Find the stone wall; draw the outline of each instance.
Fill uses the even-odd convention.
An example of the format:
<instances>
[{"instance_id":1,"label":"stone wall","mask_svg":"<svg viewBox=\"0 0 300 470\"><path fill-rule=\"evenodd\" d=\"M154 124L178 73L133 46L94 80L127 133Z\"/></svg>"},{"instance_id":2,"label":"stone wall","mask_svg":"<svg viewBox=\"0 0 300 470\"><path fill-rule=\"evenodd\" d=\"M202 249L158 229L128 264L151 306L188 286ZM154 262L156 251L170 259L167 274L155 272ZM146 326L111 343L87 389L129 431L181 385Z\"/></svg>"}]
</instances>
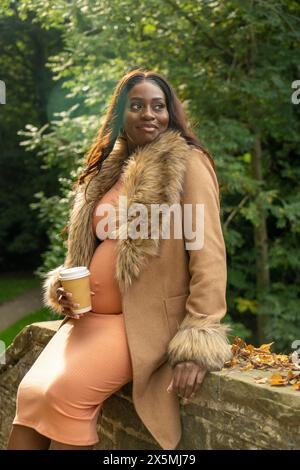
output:
<instances>
[{"instance_id":1,"label":"stone wall","mask_svg":"<svg viewBox=\"0 0 300 470\"><path fill-rule=\"evenodd\" d=\"M183 436L178 449L186 450L205 449L300 449L300 393L288 387L271 387L265 384L259 385L254 382L255 376L265 376L271 372L254 371L242 372L232 369L225 369L219 372L209 374L203 383L202 388L193 399L182 405ZM0 365L0 448L5 449L15 410L15 398L18 385L24 375L44 347L58 328L60 321L35 323L24 328L6 352L6 364ZM131 398L132 383L130 383L108 399L103 406L103 412L98 421L98 429L100 441L96 449L145 450L160 449L136 414Z\"/></svg>"}]
</instances>

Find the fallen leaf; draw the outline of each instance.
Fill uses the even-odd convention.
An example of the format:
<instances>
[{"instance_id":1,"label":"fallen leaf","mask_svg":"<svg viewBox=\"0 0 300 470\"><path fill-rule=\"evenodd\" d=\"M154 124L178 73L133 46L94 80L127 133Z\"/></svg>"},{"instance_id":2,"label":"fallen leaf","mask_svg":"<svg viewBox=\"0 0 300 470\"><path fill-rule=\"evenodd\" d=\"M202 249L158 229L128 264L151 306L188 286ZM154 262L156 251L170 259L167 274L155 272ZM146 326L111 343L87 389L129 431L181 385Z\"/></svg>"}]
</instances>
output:
<instances>
[{"instance_id":1,"label":"fallen leaf","mask_svg":"<svg viewBox=\"0 0 300 470\"><path fill-rule=\"evenodd\" d=\"M268 377L257 377L256 379L255 377L255 382L259 384L266 384L268 381Z\"/></svg>"},{"instance_id":2,"label":"fallen leaf","mask_svg":"<svg viewBox=\"0 0 300 470\"><path fill-rule=\"evenodd\" d=\"M278 361L282 363L288 363L289 361L289 357L286 355L276 354L275 357L275 361Z\"/></svg>"},{"instance_id":3,"label":"fallen leaf","mask_svg":"<svg viewBox=\"0 0 300 470\"><path fill-rule=\"evenodd\" d=\"M259 349L266 352L270 352L270 347L275 343L274 342L270 343L261 345L258 349Z\"/></svg>"},{"instance_id":4,"label":"fallen leaf","mask_svg":"<svg viewBox=\"0 0 300 470\"><path fill-rule=\"evenodd\" d=\"M254 369L261 370L275 370L282 372L288 372L286 376L279 373L274 373L270 378L264 377L257 377L253 380L260 384L268 383L272 386L291 386L295 390L300 390L300 366L293 361L293 353L288 354L290 355L272 353L270 350L274 342L263 344L259 347L255 347L251 344L247 345L245 341L238 337L235 337L231 346L233 357L231 360L225 363L224 367L235 367L240 366L240 371L245 371Z\"/></svg>"},{"instance_id":5,"label":"fallen leaf","mask_svg":"<svg viewBox=\"0 0 300 470\"><path fill-rule=\"evenodd\" d=\"M297 378L299 375L300 374L296 374L291 371L288 371L287 378L288 380L297 379Z\"/></svg>"},{"instance_id":6,"label":"fallen leaf","mask_svg":"<svg viewBox=\"0 0 300 470\"><path fill-rule=\"evenodd\" d=\"M292 388L295 390L300 391L300 379L299 381L292 385Z\"/></svg>"},{"instance_id":7,"label":"fallen leaf","mask_svg":"<svg viewBox=\"0 0 300 470\"><path fill-rule=\"evenodd\" d=\"M273 386L282 386L287 384L289 382L285 379L287 378L279 374L273 374L270 378L270 385Z\"/></svg>"},{"instance_id":8,"label":"fallen leaf","mask_svg":"<svg viewBox=\"0 0 300 470\"><path fill-rule=\"evenodd\" d=\"M254 368L253 364L251 363L249 363L239 369L242 371L246 371Z\"/></svg>"},{"instance_id":9,"label":"fallen leaf","mask_svg":"<svg viewBox=\"0 0 300 470\"><path fill-rule=\"evenodd\" d=\"M232 358L230 361L226 362L226 365L229 367L233 367L238 364L238 359L236 358Z\"/></svg>"}]
</instances>

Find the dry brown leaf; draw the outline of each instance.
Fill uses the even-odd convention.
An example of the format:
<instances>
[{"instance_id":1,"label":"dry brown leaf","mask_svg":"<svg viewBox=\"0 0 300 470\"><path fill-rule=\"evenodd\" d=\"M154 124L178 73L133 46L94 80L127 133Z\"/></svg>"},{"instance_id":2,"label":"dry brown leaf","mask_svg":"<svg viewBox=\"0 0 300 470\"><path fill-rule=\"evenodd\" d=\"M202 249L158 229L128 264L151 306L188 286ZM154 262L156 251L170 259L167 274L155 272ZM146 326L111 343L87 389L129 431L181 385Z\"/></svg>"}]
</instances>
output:
<instances>
[{"instance_id":1,"label":"dry brown leaf","mask_svg":"<svg viewBox=\"0 0 300 470\"><path fill-rule=\"evenodd\" d=\"M288 371L287 378L289 380L297 378L298 375L293 373L292 371Z\"/></svg>"},{"instance_id":2,"label":"dry brown leaf","mask_svg":"<svg viewBox=\"0 0 300 470\"><path fill-rule=\"evenodd\" d=\"M233 367L239 363L238 359L236 358L232 358L230 361L226 362L226 365L228 365L228 367Z\"/></svg>"},{"instance_id":3,"label":"dry brown leaf","mask_svg":"<svg viewBox=\"0 0 300 470\"><path fill-rule=\"evenodd\" d=\"M238 337L235 337L231 347L233 355L232 359L224 364L227 367L234 367L239 365L241 366L239 370L244 371L254 369L265 370L276 369L283 372L288 372L287 376L284 376L278 373L272 375L270 379L261 377L255 379L256 383L269 383L273 386L283 386L290 385L295 390L300 390L300 373L299 366L293 363L292 357L292 353L288 355L284 354L276 354L271 352L270 349L274 342L263 344L259 347L255 347L251 344L247 345L245 341ZM299 372L298 374L292 371Z\"/></svg>"},{"instance_id":4,"label":"dry brown leaf","mask_svg":"<svg viewBox=\"0 0 300 470\"><path fill-rule=\"evenodd\" d=\"M273 386L281 386L289 384L285 377L280 374L273 374L270 378L270 385Z\"/></svg>"},{"instance_id":5,"label":"dry brown leaf","mask_svg":"<svg viewBox=\"0 0 300 470\"><path fill-rule=\"evenodd\" d=\"M266 352L270 353L270 350L271 346L275 343L273 342L271 343L261 345L258 349L263 351Z\"/></svg>"},{"instance_id":6,"label":"dry brown leaf","mask_svg":"<svg viewBox=\"0 0 300 470\"><path fill-rule=\"evenodd\" d=\"M287 355L277 354L275 356L275 361L279 361L280 363L284 363L284 364L289 362L289 357Z\"/></svg>"},{"instance_id":7,"label":"dry brown leaf","mask_svg":"<svg viewBox=\"0 0 300 470\"><path fill-rule=\"evenodd\" d=\"M269 380L268 377L258 377L254 379L256 383L261 384L266 384L268 381Z\"/></svg>"},{"instance_id":8,"label":"dry brown leaf","mask_svg":"<svg viewBox=\"0 0 300 470\"><path fill-rule=\"evenodd\" d=\"M254 368L254 365L251 363L247 363L247 364L239 369L242 371L246 371Z\"/></svg>"},{"instance_id":9,"label":"dry brown leaf","mask_svg":"<svg viewBox=\"0 0 300 470\"><path fill-rule=\"evenodd\" d=\"M298 381L294 384L292 385L292 389L297 390L295 391L300 391L300 380Z\"/></svg>"}]
</instances>

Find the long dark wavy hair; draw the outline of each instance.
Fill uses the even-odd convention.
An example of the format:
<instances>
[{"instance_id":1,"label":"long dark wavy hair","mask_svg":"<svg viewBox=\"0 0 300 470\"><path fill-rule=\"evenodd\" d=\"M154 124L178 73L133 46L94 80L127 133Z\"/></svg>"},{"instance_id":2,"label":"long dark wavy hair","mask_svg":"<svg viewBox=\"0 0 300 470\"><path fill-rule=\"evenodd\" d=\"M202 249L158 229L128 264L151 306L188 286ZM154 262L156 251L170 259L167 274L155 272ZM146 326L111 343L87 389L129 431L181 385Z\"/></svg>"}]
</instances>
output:
<instances>
[{"instance_id":1,"label":"long dark wavy hair","mask_svg":"<svg viewBox=\"0 0 300 470\"><path fill-rule=\"evenodd\" d=\"M179 131L181 136L186 140L187 144L195 147L203 151L207 156L215 172L216 170L214 160L210 154L204 147L192 130L192 126L185 114L182 104L171 86L162 75L152 70L148 71L142 68L135 68L127 73L121 78L116 87L111 99L102 125L98 131L93 143L85 156L86 165L74 185L75 189L80 185L84 184L86 180L90 181L93 177L101 171L101 167L104 161L110 154L118 137L122 135L123 127L123 117L127 100L128 92L137 84L143 81L148 80L157 85L163 92L165 96L169 119L168 129ZM61 233L68 231L66 226ZM88 186L86 185L85 194Z\"/></svg>"}]
</instances>

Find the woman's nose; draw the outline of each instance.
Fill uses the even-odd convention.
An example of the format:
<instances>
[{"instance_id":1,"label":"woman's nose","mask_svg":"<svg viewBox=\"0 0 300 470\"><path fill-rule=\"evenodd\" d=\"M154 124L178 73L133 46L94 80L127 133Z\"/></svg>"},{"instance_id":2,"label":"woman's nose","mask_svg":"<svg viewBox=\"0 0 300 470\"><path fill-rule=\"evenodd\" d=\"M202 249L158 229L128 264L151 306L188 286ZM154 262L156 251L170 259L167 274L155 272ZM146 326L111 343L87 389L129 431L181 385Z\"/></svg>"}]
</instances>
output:
<instances>
[{"instance_id":1,"label":"woman's nose","mask_svg":"<svg viewBox=\"0 0 300 470\"><path fill-rule=\"evenodd\" d=\"M153 118L153 116L154 118L153 111L150 106L149 107L145 107L142 112L142 117L144 118L148 118L146 119Z\"/></svg>"}]
</instances>

